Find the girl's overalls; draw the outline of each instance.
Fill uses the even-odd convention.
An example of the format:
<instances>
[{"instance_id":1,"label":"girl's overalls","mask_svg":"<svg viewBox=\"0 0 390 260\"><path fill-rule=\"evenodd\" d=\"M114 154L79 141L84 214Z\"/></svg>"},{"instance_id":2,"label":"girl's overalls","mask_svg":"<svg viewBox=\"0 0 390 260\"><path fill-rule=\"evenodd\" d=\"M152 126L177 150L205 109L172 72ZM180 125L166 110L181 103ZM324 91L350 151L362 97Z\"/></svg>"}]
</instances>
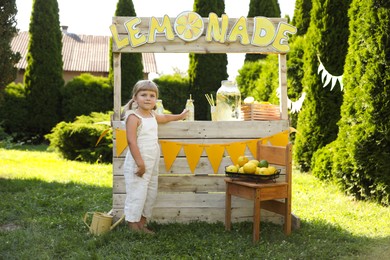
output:
<instances>
[{"instance_id":1,"label":"girl's overalls","mask_svg":"<svg viewBox=\"0 0 390 260\"><path fill-rule=\"evenodd\" d=\"M124 209L125 220L129 222L139 222L142 215L148 219L152 216L152 209L157 196L160 149L158 142L158 125L153 113L151 118L143 118L134 112L133 112L126 115L125 122L126 122L129 115L133 114L140 118L141 122L137 129L137 144L145 164L146 172L141 178L134 173L137 171L137 166L131 154L130 149L127 152L124 164L124 172L126 188L126 197Z\"/></svg>"}]
</instances>

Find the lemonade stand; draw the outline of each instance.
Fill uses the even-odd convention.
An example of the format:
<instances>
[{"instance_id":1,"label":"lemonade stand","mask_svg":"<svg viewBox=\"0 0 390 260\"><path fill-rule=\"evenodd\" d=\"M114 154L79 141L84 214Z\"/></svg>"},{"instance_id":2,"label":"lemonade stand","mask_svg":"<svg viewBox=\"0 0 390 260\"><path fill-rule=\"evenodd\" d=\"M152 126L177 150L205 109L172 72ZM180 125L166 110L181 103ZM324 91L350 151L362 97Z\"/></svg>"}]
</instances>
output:
<instances>
[{"instance_id":1,"label":"lemonade stand","mask_svg":"<svg viewBox=\"0 0 390 260\"><path fill-rule=\"evenodd\" d=\"M113 17L113 22L110 28L113 39L114 91L114 111L112 126L114 131L113 170L113 213L118 217L122 216L125 197L125 188L123 172L123 165L127 147L124 123L120 120L121 100L121 53L136 52L157 53L272 53L279 56L279 64L280 106L277 120L217 121L172 122L159 126L159 136L162 155L160 161L159 192L153 214L153 220L161 223L168 222L187 222L196 220L212 222L223 221L225 217L225 166L236 162L239 156L245 154L248 158L255 157L259 140L277 145L288 141L289 124L287 106L287 79L286 54L289 50L287 35L295 33L296 28L286 23L286 19L261 17L249 18L229 18L226 14L219 17L211 12L208 17L200 17L196 12L184 12L175 17L166 16L160 17ZM244 199L233 198L232 222L250 220L253 213L253 205ZM261 218L278 223L282 221L280 216L264 211Z\"/></svg>"}]
</instances>

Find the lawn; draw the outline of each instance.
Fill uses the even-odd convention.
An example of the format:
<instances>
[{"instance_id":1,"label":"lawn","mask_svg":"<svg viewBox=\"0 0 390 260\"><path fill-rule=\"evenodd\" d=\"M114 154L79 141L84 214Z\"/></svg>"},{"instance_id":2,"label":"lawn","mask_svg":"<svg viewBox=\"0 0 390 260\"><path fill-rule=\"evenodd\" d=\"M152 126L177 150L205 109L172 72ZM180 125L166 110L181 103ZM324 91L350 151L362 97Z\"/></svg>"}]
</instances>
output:
<instances>
[{"instance_id":1,"label":"lawn","mask_svg":"<svg viewBox=\"0 0 390 260\"><path fill-rule=\"evenodd\" d=\"M129 232L123 223L110 233L98 237L90 234L82 219L87 211L107 211L111 209L112 199L112 166L108 164L90 164L64 160L56 153L47 151L45 146L35 147L26 147L0 150L0 259L199 259L389 259L390 251L390 208L381 206L374 203L358 201L345 195L334 185L321 182L309 174L302 174L295 170L293 176L293 213L301 219L301 227L289 236L285 236L280 226L270 223L262 223L261 240L258 244L252 245L252 224L248 222L233 225L233 230L229 232L225 231L223 221L211 224L203 222L162 224L152 223L152 228L158 233L154 236Z\"/></svg>"}]
</instances>

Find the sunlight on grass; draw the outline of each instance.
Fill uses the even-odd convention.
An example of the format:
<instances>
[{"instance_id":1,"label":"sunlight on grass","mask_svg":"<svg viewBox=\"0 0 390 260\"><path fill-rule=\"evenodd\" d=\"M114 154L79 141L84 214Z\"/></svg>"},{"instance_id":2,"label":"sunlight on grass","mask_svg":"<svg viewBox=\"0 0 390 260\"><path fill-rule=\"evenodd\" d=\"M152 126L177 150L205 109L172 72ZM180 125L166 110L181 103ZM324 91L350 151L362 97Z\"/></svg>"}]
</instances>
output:
<instances>
[{"instance_id":1,"label":"sunlight on grass","mask_svg":"<svg viewBox=\"0 0 390 260\"><path fill-rule=\"evenodd\" d=\"M370 202L358 201L351 197L344 195L335 184L325 183L319 181L311 175L294 172L293 177L293 189L292 212L303 220L310 221L316 221L321 220L336 227L341 228L355 235L370 237L390 237L390 225L383 223L390 223L390 208L383 207L375 203Z\"/></svg>"},{"instance_id":2,"label":"sunlight on grass","mask_svg":"<svg viewBox=\"0 0 390 260\"><path fill-rule=\"evenodd\" d=\"M36 179L48 182L57 181L55 182L65 183L72 182L103 187L112 187L112 165L108 164L92 164L65 160L59 157L58 153L50 152L29 151L27 154L25 151L0 149L0 172L0 177L14 179Z\"/></svg>"},{"instance_id":3,"label":"sunlight on grass","mask_svg":"<svg viewBox=\"0 0 390 260\"><path fill-rule=\"evenodd\" d=\"M321 182L311 175L294 171L292 209L293 213L301 219L301 228L293 231L291 235L286 237L279 225L263 222L261 226L261 242L255 246L251 244L252 223L235 223L232 232L226 232L222 222L215 224L202 222L185 225L180 223L164 224L152 223L152 227L158 232L154 238L140 236L128 231L125 225L121 225L106 236L97 237L90 235L82 219L86 212L105 211L112 206L112 165L94 164L63 160L57 153L28 148L13 150L0 149L0 176L2 196L0 207L4 212L0 221L0 259L28 259L33 255L40 259L89 259L93 258L100 259L159 259L169 257L177 259L185 259L192 257L203 259L348 259L387 259L389 254L390 230L390 209L371 202L358 201L343 194L336 185ZM10 231L6 231L10 227L14 228Z\"/></svg>"}]
</instances>

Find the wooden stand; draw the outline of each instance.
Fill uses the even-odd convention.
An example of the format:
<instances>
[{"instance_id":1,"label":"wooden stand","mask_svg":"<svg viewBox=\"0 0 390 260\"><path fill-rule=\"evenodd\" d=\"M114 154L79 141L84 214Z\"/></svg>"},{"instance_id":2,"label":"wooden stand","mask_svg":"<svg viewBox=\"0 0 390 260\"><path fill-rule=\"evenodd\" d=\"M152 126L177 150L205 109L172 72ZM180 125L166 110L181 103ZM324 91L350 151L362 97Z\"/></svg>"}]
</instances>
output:
<instances>
[{"instance_id":1,"label":"wooden stand","mask_svg":"<svg viewBox=\"0 0 390 260\"><path fill-rule=\"evenodd\" d=\"M225 207L226 211L225 216L225 230L231 230L231 196L236 196L253 201L253 243L259 242L260 226L260 209L262 207L268 210L284 216L284 231L287 236L291 233L291 222L292 218L291 211L291 143L285 147L276 147L261 145L259 145L258 159L266 159L269 163L286 166L286 177L285 181L273 183L256 183L244 181L239 181L229 178L225 178L226 186L226 196ZM285 202L281 202L276 199L283 199Z\"/></svg>"},{"instance_id":2,"label":"wooden stand","mask_svg":"<svg viewBox=\"0 0 390 260\"><path fill-rule=\"evenodd\" d=\"M121 107L121 53L201 53L205 54L214 53L273 53L279 56L280 115L279 120L246 121L242 122L171 122L163 126L159 126L159 139L190 143L222 143L266 137L289 129L287 102L287 65L286 52L276 49L270 45L261 47L250 44L242 44L238 41L221 43L217 41L206 41L206 32L197 40L192 42L186 42L175 36L174 40L168 40L163 36L157 34L156 41L138 46L132 46L129 42L128 29L125 24L136 17L113 17L112 31L117 38L113 47L114 95L114 112L112 120L113 129L125 129L120 117ZM227 155L223 158L221 165L216 175L206 157L202 156L194 173L190 172L185 156L182 151L177 157L171 169L167 171L164 166L164 159L160 158L159 192L154 213L153 220L160 222L187 222L195 220L213 222L223 220L225 211L224 205L225 197L224 166L231 163ZM120 155L116 155L116 137L114 131L113 164L113 214L117 217L123 215L123 209L125 194L125 188L123 172L123 164L126 150ZM242 205L233 210L232 217L233 221L247 221L252 206L243 199L235 198L233 203ZM140 18L141 23L136 26L139 31L138 35L149 36L149 17ZM288 23L286 18L269 18L277 31L281 23ZM255 23L254 18L247 18L248 32L252 36ZM234 26L238 19L229 19L229 29ZM208 18L203 18L205 28L208 28ZM175 19L171 18L172 25ZM157 20L162 21L162 16ZM119 48L117 43L121 43Z\"/></svg>"}]
</instances>

